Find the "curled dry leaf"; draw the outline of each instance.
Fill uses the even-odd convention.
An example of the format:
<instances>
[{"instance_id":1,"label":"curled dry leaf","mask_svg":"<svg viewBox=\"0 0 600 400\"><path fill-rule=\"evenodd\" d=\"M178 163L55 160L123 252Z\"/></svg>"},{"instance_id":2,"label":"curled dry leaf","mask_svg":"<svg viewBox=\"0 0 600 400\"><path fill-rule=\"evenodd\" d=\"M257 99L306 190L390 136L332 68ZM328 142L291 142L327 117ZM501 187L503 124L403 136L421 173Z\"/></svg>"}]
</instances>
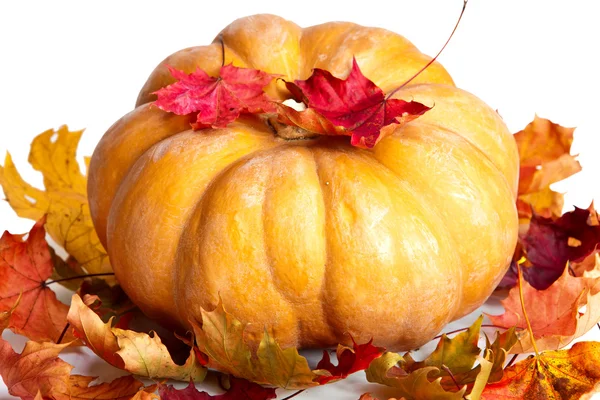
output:
<instances>
[{"instance_id":1,"label":"curled dry leaf","mask_svg":"<svg viewBox=\"0 0 600 400\"><path fill-rule=\"evenodd\" d=\"M151 392L155 391L154 387L144 388L143 383L130 376L118 378L111 382L89 386L97 378L70 374L73 366L61 360L58 355L69 343L59 345L48 342L40 343L29 341L21 354L16 353L8 342L0 339L0 375L7 387L10 394L27 400L38 398L51 398L56 400L79 399L104 399L125 400L140 397L139 390Z\"/></svg>"},{"instance_id":2,"label":"curled dry leaf","mask_svg":"<svg viewBox=\"0 0 600 400\"><path fill-rule=\"evenodd\" d=\"M175 389L172 385L164 386L159 384L159 393L162 400L261 400L274 399L277 397L274 388L265 388L255 383L242 379L230 377L230 388L226 393L218 395L209 395L208 393L198 391L192 381L186 388L179 390Z\"/></svg>"},{"instance_id":3,"label":"curled dry leaf","mask_svg":"<svg viewBox=\"0 0 600 400\"><path fill-rule=\"evenodd\" d=\"M74 257L87 273L106 273L112 271L106 252L100 243L92 223L87 199L86 178L81 172L76 157L76 150L82 131L69 131L65 125L56 130L49 130L42 133L33 140L29 156L29 161L34 169L42 173L44 180L45 191L36 188L24 181L16 169L9 153L6 157L4 166L0 168L0 184L9 203L19 216L37 221L47 214L46 228L52 239Z\"/></svg>"},{"instance_id":4,"label":"curled dry leaf","mask_svg":"<svg viewBox=\"0 0 600 400\"><path fill-rule=\"evenodd\" d=\"M600 278L572 277L567 267L561 277L546 290L537 290L527 283L523 281L523 295L525 307L528 313L534 337L539 351L548 349L555 350L565 346L575 339L585 334L600 321ZM501 302L505 310L504 314L496 316L489 316L493 324L507 328L515 326L525 329L527 326L520 301L519 287L511 289L507 298ZM511 350L515 353L525 353L533 350L533 345L527 331L523 330L518 333L518 342ZM587 306L584 314L579 311L583 305Z\"/></svg>"},{"instance_id":5,"label":"curled dry leaf","mask_svg":"<svg viewBox=\"0 0 600 400\"><path fill-rule=\"evenodd\" d=\"M45 281L51 276L53 269L52 258L48 244L45 238L46 233L44 228L45 218L41 218L33 227L24 241L24 235L15 235L5 232L0 239L0 305L0 311L13 310L7 323L8 328L33 340L41 340L57 341L66 325L68 306L58 301L54 292L46 286ZM65 342L74 340L72 335L68 334L64 338ZM18 305L14 306L17 299L20 299Z\"/></svg>"},{"instance_id":6,"label":"curled dry leaf","mask_svg":"<svg viewBox=\"0 0 600 400\"><path fill-rule=\"evenodd\" d=\"M322 385L332 381L344 379L349 375L358 371L365 370L373 360L379 357L385 352L385 348L377 347L372 345L372 340L365 344L360 345L353 341L353 348L351 349L345 346L339 345L336 352L339 365L335 366L331 363L328 352L324 349L322 360L318 363L317 368L314 372L319 375L315 380Z\"/></svg>"},{"instance_id":7,"label":"curled dry leaf","mask_svg":"<svg viewBox=\"0 0 600 400\"><path fill-rule=\"evenodd\" d=\"M600 226L592 221L598 216L592 205L589 210L577 208L573 211L566 213L556 220L534 216L531 220L529 230L521 239L522 246L526 256L526 264L523 269L524 279L536 289L544 290L560 277L568 261L578 262L582 261L593 252L600 244Z\"/></svg>"},{"instance_id":8,"label":"curled dry leaf","mask_svg":"<svg viewBox=\"0 0 600 400\"><path fill-rule=\"evenodd\" d=\"M514 136L519 150L520 160L520 173L518 205L520 216L525 221L531 217L533 209L540 216L548 218L558 217L562 214L563 200L562 195L553 191L548 187L552 184L564 179L580 171L581 167L575 156L571 156L570 152L573 139L574 128L566 128L536 115L534 119L524 130L517 132Z\"/></svg>"},{"instance_id":9,"label":"curled dry leaf","mask_svg":"<svg viewBox=\"0 0 600 400\"><path fill-rule=\"evenodd\" d=\"M105 280L93 278L89 278L82 281L77 293L90 308L101 318L103 322L107 322L113 317L114 326L123 329L127 329L129 322L137 308L125 293L120 285L110 285Z\"/></svg>"},{"instance_id":10,"label":"curled dry leaf","mask_svg":"<svg viewBox=\"0 0 600 400\"><path fill-rule=\"evenodd\" d=\"M559 399L568 400L580 399L582 395L592 392L600 381L600 342L578 342L569 350L550 351L542 353L537 357L533 356L506 369L503 378L498 382L487 385L482 394L482 399L488 400L513 399Z\"/></svg>"},{"instance_id":11,"label":"curled dry leaf","mask_svg":"<svg viewBox=\"0 0 600 400\"><path fill-rule=\"evenodd\" d=\"M272 112L276 109L263 90L277 75L270 74L263 71L247 68L240 68L229 64L221 67L219 77L211 77L206 72L199 68L194 72L189 74L168 66L170 73L178 81L154 93L159 97L154 104L162 110L169 111L179 115L186 115L198 112L195 128L210 127L222 129L239 117L241 112L256 113Z\"/></svg>"},{"instance_id":12,"label":"curled dry leaf","mask_svg":"<svg viewBox=\"0 0 600 400\"><path fill-rule=\"evenodd\" d=\"M366 373L368 382L378 383L393 387L398 389L398 395L403 396L408 400L428 400L432 399L449 400L462 400L468 388L464 387L456 392L447 391L441 386L439 378L432 382L428 379L430 374L440 372L436 367L427 367L421 368L409 374L400 369L395 371L394 375L389 375L389 371L397 364L403 362L403 357L396 353L385 352L381 357L374 360L370 365Z\"/></svg>"},{"instance_id":13,"label":"curled dry leaf","mask_svg":"<svg viewBox=\"0 0 600 400\"><path fill-rule=\"evenodd\" d=\"M387 98L382 90L371 81L363 75L354 58L350 75L345 79L339 79L326 70L315 68L311 76L306 80L296 80L293 85L290 81L286 84L289 90L307 104L308 110L298 112L284 105L279 105L280 122L293 124L312 132L333 135L338 135L342 134L351 136L351 145L363 148L372 148L385 136L394 132L394 127L382 131L384 127L394 124L404 124L428 111L430 108L418 102Z\"/></svg>"},{"instance_id":14,"label":"curled dry leaf","mask_svg":"<svg viewBox=\"0 0 600 400\"><path fill-rule=\"evenodd\" d=\"M221 301L213 311L202 310L202 324L192 321L198 349L209 357L208 366L237 377L261 384L276 386L288 389L301 389L319 385L314 380L318 376L309 368L307 359L301 356L296 348L282 349L266 329L257 349L253 349L244 341L245 325L224 310Z\"/></svg>"},{"instance_id":15,"label":"curled dry leaf","mask_svg":"<svg viewBox=\"0 0 600 400\"><path fill-rule=\"evenodd\" d=\"M152 335L111 327L111 321L104 323L96 313L87 306L76 293L72 299L71 308L69 309L68 320L72 326L76 337L80 338L92 351L112 365L137 375L155 379L168 379L202 381L207 371L197 360L194 351L190 349L190 354L184 365L178 365L172 359L167 349L156 334Z\"/></svg>"}]
</instances>

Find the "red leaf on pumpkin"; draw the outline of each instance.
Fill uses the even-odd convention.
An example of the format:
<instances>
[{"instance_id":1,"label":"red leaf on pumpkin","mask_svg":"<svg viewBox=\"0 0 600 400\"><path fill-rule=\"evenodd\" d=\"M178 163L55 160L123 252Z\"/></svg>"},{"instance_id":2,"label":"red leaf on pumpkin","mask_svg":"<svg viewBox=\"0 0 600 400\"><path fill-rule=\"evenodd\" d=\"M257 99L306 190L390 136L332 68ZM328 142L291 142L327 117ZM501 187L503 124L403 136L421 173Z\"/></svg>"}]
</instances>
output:
<instances>
[{"instance_id":1,"label":"red leaf on pumpkin","mask_svg":"<svg viewBox=\"0 0 600 400\"><path fill-rule=\"evenodd\" d=\"M296 80L295 84L300 90L309 108L312 109L335 125L345 128L351 136L351 145L371 149L383 136L380 131L387 125L405 123L425 113L431 108L420 103L412 101L408 102L398 99L387 99L383 91L371 81L363 75L354 58L352 68L349 75L345 80L335 77L328 71L317 68L313 69L313 74L306 80ZM298 97L297 91L292 91ZM331 134L339 134L338 131ZM292 85L288 83L288 88Z\"/></svg>"},{"instance_id":2,"label":"red leaf on pumpkin","mask_svg":"<svg viewBox=\"0 0 600 400\"><path fill-rule=\"evenodd\" d=\"M230 388L226 393L219 395L211 395L205 392L199 392L192 381L185 389L177 390L171 385L167 386L159 385L159 395L162 400L259 400L274 399L277 397L274 388L265 388L255 383L230 376Z\"/></svg>"},{"instance_id":3,"label":"red leaf on pumpkin","mask_svg":"<svg viewBox=\"0 0 600 400\"><path fill-rule=\"evenodd\" d=\"M221 67L219 77L211 77L204 71L198 68L195 72L189 74L168 66L171 73L178 81L155 92L158 97L154 104L161 109L180 115L186 115L198 112L196 128L208 127L223 128L238 118L241 112L256 113L270 112L275 110L273 103L263 91L264 87L270 83L277 75L270 74L263 71L246 68L240 68L229 64Z\"/></svg>"},{"instance_id":4,"label":"red leaf on pumpkin","mask_svg":"<svg viewBox=\"0 0 600 400\"><path fill-rule=\"evenodd\" d=\"M349 375L355 372L367 369L372 361L380 356L385 352L385 348L376 347L372 345L372 340L365 344L358 345L353 339L353 349L339 345L337 349L338 366L334 366L331 362L328 352L324 350L322 360L318 363L316 373L320 375L314 380L322 385L334 380L344 379ZM320 370L326 371L327 375L321 374Z\"/></svg>"},{"instance_id":5,"label":"red leaf on pumpkin","mask_svg":"<svg viewBox=\"0 0 600 400\"><path fill-rule=\"evenodd\" d=\"M56 341L60 336L67 322L66 318L69 307L57 300L55 293L45 285L45 281L50 277L53 271L53 264L50 249L45 238L46 233L44 228L45 218L43 218L33 226L26 240L22 239L24 235L14 235L6 231L0 239L0 277L0 311L9 311L21 295L20 301L10 317L8 324L9 329L37 341ZM64 339L65 342L73 340L73 336L68 333Z\"/></svg>"}]
</instances>

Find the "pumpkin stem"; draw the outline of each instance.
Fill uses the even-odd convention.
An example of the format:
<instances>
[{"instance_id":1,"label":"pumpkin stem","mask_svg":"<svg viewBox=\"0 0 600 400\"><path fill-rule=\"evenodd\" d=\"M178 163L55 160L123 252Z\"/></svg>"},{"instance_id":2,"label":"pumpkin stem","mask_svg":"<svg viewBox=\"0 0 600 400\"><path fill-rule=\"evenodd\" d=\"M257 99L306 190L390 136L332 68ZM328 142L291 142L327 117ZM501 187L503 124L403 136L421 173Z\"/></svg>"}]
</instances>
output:
<instances>
[{"instance_id":1,"label":"pumpkin stem","mask_svg":"<svg viewBox=\"0 0 600 400\"><path fill-rule=\"evenodd\" d=\"M268 124L275 134L279 137L286 140L302 140L315 138L321 135L317 133L308 131L304 129L297 126L293 126L285 124L278 122L276 117L272 117L267 119Z\"/></svg>"},{"instance_id":2,"label":"pumpkin stem","mask_svg":"<svg viewBox=\"0 0 600 400\"><path fill-rule=\"evenodd\" d=\"M388 99L401 89L407 85L416 78L432 64L435 62L447 46L451 40L460 24L462 18L466 9L469 0L463 0L463 6L457 21L450 35L445 43L436 55L423 67L418 71L410 78L401 85L389 93L385 98Z\"/></svg>"}]
</instances>

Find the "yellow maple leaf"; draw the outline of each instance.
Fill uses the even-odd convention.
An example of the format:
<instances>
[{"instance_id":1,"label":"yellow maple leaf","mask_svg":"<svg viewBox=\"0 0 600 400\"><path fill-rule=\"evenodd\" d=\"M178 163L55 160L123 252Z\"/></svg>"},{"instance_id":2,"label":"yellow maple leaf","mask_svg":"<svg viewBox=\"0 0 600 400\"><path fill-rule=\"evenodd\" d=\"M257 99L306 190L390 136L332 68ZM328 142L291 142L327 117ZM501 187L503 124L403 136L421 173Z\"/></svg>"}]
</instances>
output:
<instances>
[{"instance_id":1,"label":"yellow maple leaf","mask_svg":"<svg viewBox=\"0 0 600 400\"><path fill-rule=\"evenodd\" d=\"M80 263L85 272L91 274L112 272L106 252L99 240L92 222L87 197L87 178L81 171L76 159L76 149L83 131L69 131L65 125L56 130L47 130L36 137L32 142L29 157L30 164L43 175L45 190L41 190L24 181L15 166L10 155L6 155L4 166L0 168L0 182L7 200L10 205L20 217L38 220L47 214L46 230L55 242L60 245Z\"/></svg>"}]
</instances>

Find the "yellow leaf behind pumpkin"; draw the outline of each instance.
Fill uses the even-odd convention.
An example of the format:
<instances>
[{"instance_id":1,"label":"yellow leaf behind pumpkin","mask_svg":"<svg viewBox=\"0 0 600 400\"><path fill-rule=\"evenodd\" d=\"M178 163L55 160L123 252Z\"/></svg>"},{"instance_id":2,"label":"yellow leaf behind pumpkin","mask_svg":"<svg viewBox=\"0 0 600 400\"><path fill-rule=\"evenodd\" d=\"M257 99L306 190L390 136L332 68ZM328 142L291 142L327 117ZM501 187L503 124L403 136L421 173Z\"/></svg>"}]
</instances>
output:
<instances>
[{"instance_id":1,"label":"yellow leaf behind pumpkin","mask_svg":"<svg viewBox=\"0 0 600 400\"><path fill-rule=\"evenodd\" d=\"M45 191L34 187L25 181L18 172L9 153L7 154L4 165L0 170L0 182L8 202L20 217L37 220L47 213L46 230L55 242L60 245L79 262L86 272L91 274L112 272L106 252L99 240L91 220L87 197L87 178L81 171L76 159L76 150L83 131L69 131L65 125L56 130L47 130L36 137L32 142L29 157L30 164L43 175Z\"/></svg>"}]
</instances>

